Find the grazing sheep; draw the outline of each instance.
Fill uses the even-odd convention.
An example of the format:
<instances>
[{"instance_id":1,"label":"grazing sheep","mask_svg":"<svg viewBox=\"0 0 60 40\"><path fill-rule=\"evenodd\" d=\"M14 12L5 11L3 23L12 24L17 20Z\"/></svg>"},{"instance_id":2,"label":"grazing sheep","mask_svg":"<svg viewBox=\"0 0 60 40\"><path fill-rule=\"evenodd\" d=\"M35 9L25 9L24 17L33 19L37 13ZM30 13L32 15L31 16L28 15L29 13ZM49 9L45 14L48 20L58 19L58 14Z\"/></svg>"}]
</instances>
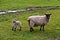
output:
<instances>
[{"instance_id":1,"label":"grazing sheep","mask_svg":"<svg viewBox=\"0 0 60 40\"><path fill-rule=\"evenodd\" d=\"M49 22L50 16L52 14L46 14L42 16L31 16L28 18L28 22L30 27L30 31L31 33L33 31L33 27L36 26L41 26L40 31L43 26L43 32L44 30L44 26Z\"/></svg>"},{"instance_id":2,"label":"grazing sheep","mask_svg":"<svg viewBox=\"0 0 60 40\"><path fill-rule=\"evenodd\" d=\"M20 31L21 31L22 23L19 21L13 20L13 25L12 30L16 31L16 28L17 26L20 27Z\"/></svg>"}]
</instances>

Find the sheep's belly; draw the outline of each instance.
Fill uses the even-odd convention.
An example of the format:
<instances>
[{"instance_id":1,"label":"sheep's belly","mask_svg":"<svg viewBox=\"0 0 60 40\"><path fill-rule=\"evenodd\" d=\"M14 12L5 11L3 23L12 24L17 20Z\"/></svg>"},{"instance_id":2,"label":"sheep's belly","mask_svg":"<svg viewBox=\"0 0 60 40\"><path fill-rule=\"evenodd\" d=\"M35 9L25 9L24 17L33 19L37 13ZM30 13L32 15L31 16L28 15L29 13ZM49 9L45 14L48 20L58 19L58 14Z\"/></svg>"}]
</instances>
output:
<instances>
[{"instance_id":1,"label":"sheep's belly","mask_svg":"<svg viewBox=\"0 0 60 40\"><path fill-rule=\"evenodd\" d=\"M32 19L32 20L36 25L40 25L48 23L46 21L46 19L42 18L37 19L39 18L35 19Z\"/></svg>"},{"instance_id":2,"label":"sheep's belly","mask_svg":"<svg viewBox=\"0 0 60 40\"><path fill-rule=\"evenodd\" d=\"M44 21L45 22L40 21L36 21L35 24L35 25L39 26L37 25L44 25L48 23Z\"/></svg>"}]
</instances>

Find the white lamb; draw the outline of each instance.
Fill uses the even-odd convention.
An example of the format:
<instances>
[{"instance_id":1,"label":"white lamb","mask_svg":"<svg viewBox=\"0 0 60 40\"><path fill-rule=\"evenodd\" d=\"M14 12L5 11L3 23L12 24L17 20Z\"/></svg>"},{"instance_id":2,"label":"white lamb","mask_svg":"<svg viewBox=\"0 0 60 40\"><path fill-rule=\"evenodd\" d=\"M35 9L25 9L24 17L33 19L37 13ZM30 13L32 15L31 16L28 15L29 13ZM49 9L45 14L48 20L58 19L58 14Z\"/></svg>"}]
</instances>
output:
<instances>
[{"instance_id":1,"label":"white lamb","mask_svg":"<svg viewBox=\"0 0 60 40\"><path fill-rule=\"evenodd\" d=\"M16 31L16 28L17 26L21 28L20 29L21 32L22 24L20 21L13 20L13 25L12 30Z\"/></svg>"}]
</instances>

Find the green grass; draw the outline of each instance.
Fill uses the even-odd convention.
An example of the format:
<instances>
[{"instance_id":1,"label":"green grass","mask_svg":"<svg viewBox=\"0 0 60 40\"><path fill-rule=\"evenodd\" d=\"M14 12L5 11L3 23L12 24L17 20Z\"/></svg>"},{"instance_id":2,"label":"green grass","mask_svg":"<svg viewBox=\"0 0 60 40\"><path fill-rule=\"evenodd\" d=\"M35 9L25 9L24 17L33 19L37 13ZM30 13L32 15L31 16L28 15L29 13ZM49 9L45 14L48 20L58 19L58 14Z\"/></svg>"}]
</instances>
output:
<instances>
[{"instance_id":1,"label":"green grass","mask_svg":"<svg viewBox=\"0 0 60 40\"><path fill-rule=\"evenodd\" d=\"M19 9L32 6L60 6L60 0L3 0L5 1L1 0L0 1L0 10L5 10L12 9L10 10L15 9Z\"/></svg>"},{"instance_id":2,"label":"green grass","mask_svg":"<svg viewBox=\"0 0 60 40\"><path fill-rule=\"evenodd\" d=\"M35 13L34 11L28 12L23 12L18 14L20 15L13 14L15 13L12 14L0 15L0 40L55 40L57 36L60 36L60 22L59 24L60 20L60 11L59 13L60 10L39 10L41 11L36 11ZM51 16L50 23L49 21L48 25L45 26L45 32L39 31L39 28L41 27L34 27L34 31L32 32L29 31L29 26L27 20L28 17L34 15L44 15L46 13L51 13L52 15ZM23 24L22 31L19 31L19 27L17 27L17 30L15 32L11 30L12 26L12 21L14 17L15 16L16 16L16 20L18 20L22 22Z\"/></svg>"},{"instance_id":3,"label":"green grass","mask_svg":"<svg viewBox=\"0 0 60 40\"><path fill-rule=\"evenodd\" d=\"M0 40L55 40L57 36L60 36L60 22L59 24L60 20L60 10L37 10L37 11L23 12L19 13L19 15L16 15L16 13L13 13L4 15L0 15ZM10 9L12 10L15 9L19 9L28 7L33 6L60 6L60 0L0 0L0 10L4 10L2 11ZM50 23L49 21L48 25L45 26L45 32L39 31L39 28L41 27L34 27L34 31L32 32L29 31L29 26L27 20L28 17L34 15L44 15L46 13L51 13L52 15L51 16ZM12 26L12 21L14 17L15 16L16 16L16 20L17 20L21 21L23 25L22 30L23 31L19 31L19 27L17 27L17 30L15 32L11 30Z\"/></svg>"}]
</instances>

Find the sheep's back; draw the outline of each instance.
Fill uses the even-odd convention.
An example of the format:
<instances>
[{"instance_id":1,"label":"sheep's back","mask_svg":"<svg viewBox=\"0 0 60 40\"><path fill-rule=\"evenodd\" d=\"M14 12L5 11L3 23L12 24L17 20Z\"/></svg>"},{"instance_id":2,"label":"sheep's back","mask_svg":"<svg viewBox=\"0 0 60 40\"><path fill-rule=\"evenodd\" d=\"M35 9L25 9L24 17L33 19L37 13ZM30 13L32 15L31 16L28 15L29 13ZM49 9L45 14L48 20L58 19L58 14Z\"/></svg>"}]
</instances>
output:
<instances>
[{"instance_id":1,"label":"sheep's back","mask_svg":"<svg viewBox=\"0 0 60 40\"><path fill-rule=\"evenodd\" d=\"M39 25L46 24L47 24L46 20L46 16L31 16L28 18L34 22L34 23Z\"/></svg>"}]
</instances>

